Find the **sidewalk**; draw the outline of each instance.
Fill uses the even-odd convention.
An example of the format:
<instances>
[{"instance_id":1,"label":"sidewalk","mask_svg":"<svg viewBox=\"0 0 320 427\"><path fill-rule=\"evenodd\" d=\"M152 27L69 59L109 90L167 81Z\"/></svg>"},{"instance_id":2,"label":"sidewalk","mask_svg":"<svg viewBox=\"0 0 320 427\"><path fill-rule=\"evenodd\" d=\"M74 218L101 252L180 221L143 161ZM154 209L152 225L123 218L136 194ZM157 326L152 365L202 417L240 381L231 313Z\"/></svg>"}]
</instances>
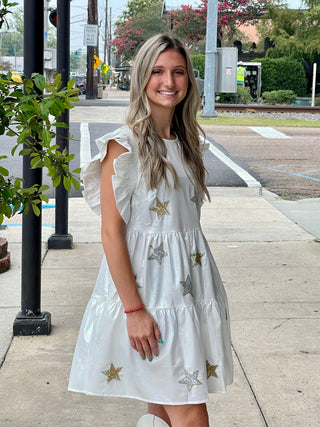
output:
<instances>
[{"instance_id":1,"label":"sidewalk","mask_svg":"<svg viewBox=\"0 0 320 427\"><path fill-rule=\"evenodd\" d=\"M320 425L319 406L319 308L320 246L313 237L281 213L267 200L271 195L263 189L261 197L259 189L237 188L210 188L213 202L203 206L203 228L223 278L229 298L232 324L235 370L235 380L226 395L212 395L209 408L211 426L226 427L299 426L303 427ZM51 312L53 327L51 336L14 337L0 372L0 425L20 427L49 426L82 426L95 425L113 427L134 427L137 419L144 413L146 404L132 400L96 398L67 392L67 384L71 361L78 330L84 309L93 288L102 255L99 218L92 213L82 198L70 199L70 230L75 242L73 250L50 250L44 255L42 287L42 310ZM10 227L0 233L9 240L12 257L12 269L1 276L0 288L1 344L0 350L2 357L11 340L12 323L20 305L20 227ZM45 209L43 223L53 224L53 209ZM53 227L46 226L43 235L44 245Z\"/></svg>"}]
</instances>

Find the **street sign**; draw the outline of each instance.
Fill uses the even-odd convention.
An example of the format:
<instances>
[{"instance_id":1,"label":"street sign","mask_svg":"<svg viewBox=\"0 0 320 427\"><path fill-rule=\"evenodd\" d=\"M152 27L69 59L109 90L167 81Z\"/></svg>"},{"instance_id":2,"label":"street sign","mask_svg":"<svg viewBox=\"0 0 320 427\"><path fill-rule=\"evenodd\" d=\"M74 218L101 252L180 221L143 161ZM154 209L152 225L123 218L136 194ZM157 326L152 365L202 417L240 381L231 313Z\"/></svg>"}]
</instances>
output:
<instances>
[{"instance_id":1,"label":"street sign","mask_svg":"<svg viewBox=\"0 0 320 427\"><path fill-rule=\"evenodd\" d=\"M94 25L88 24L84 26L84 45L87 46L97 46L98 36L98 25Z\"/></svg>"},{"instance_id":2,"label":"street sign","mask_svg":"<svg viewBox=\"0 0 320 427\"><path fill-rule=\"evenodd\" d=\"M95 54L94 56L94 69L96 70L102 63L102 62Z\"/></svg>"}]
</instances>

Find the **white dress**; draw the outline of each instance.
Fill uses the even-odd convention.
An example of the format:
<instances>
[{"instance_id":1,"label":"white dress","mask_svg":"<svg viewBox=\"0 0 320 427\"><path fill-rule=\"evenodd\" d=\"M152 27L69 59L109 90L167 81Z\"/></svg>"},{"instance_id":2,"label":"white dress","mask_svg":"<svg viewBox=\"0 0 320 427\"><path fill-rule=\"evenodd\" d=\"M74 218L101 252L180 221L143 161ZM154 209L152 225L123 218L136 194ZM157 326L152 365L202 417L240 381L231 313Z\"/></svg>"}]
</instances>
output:
<instances>
[{"instance_id":1,"label":"white dress","mask_svg":"<svg viewBox=\"0 0 320 427\"><path fill-rule=\"evenodd\" d=\"M141 358L138 352L131 348L126 328L126 315L104 257L92 296L87 306L82 322L74 355L70 377L69 390L91 395L127 397L160 404L170 404L174 405L206 402L209 398L208 393L224 393L227 385L233 381L233 371L228 308L226 295L219 273L200 225L200 201L182 163L178 140L164 140L167 148L167 156L174 166L180 182L176 189L166 186L163 181L156 190L147 190L145 181L140 172L136 146L131 132L126 126L96 140L100 152L86 168L83 176L85 189L84 196L92 209L100 213L100 165L107 152L108 141L114 139L128 150L114 161L115 174L112 180L117 207L126 225L126 239L133 270L142 300L157 322L161 332L163 344L159 344L159 355L150 362ZM202 144L203 152L208 144ZM171 174L167 177L172 181Z\"/></svg>"}]
</instances>

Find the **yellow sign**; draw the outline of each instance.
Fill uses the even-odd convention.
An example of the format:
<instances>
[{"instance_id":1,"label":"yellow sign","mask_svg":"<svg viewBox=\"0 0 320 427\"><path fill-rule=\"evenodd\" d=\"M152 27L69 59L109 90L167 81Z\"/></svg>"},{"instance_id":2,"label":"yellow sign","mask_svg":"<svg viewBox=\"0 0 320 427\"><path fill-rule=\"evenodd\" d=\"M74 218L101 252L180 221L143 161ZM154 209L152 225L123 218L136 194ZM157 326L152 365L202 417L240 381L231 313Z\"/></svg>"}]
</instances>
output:
<instances>
[{"instance_id":1,"label":"yellow sign","mask_svg":"<svg viewBox=\"0 0 320 427\"><path fill-rule=\"evenodd\" d=\"M102 62L95 54L94 56L94 69L96 70L102 63Z\"/></svg>"}]
</instances>

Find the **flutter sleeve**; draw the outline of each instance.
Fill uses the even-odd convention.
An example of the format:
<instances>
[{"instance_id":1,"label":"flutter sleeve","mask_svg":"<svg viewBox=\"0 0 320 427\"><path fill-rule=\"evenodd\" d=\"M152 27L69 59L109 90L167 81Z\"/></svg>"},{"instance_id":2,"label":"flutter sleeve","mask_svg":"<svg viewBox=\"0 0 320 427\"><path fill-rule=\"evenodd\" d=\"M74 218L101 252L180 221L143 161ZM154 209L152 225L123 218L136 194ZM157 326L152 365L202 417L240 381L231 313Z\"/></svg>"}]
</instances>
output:
<instances>
[{"instance_id":1,"label":"flutter sleeve","mask_svg":"<svg viewBox=\"0 0 320 427\"><path fill-rule=\"evenodd\" d=\"M131 211L131 197L136 187L138 176L138 159L134 141L130 131L127 127L123 127L113 132L107 134L96 140L96 142L99 152L83 169L81 175L84 187L83 195L90 208L97 214L101 214L100 196L101 174L101 164L107 153L108 145L109 141L114 140L128 150L115 159L113 164L115 173L112 177L112 182L115 199L118 210L126 225L130 219Z\"/></svg>"}]
</instances>

